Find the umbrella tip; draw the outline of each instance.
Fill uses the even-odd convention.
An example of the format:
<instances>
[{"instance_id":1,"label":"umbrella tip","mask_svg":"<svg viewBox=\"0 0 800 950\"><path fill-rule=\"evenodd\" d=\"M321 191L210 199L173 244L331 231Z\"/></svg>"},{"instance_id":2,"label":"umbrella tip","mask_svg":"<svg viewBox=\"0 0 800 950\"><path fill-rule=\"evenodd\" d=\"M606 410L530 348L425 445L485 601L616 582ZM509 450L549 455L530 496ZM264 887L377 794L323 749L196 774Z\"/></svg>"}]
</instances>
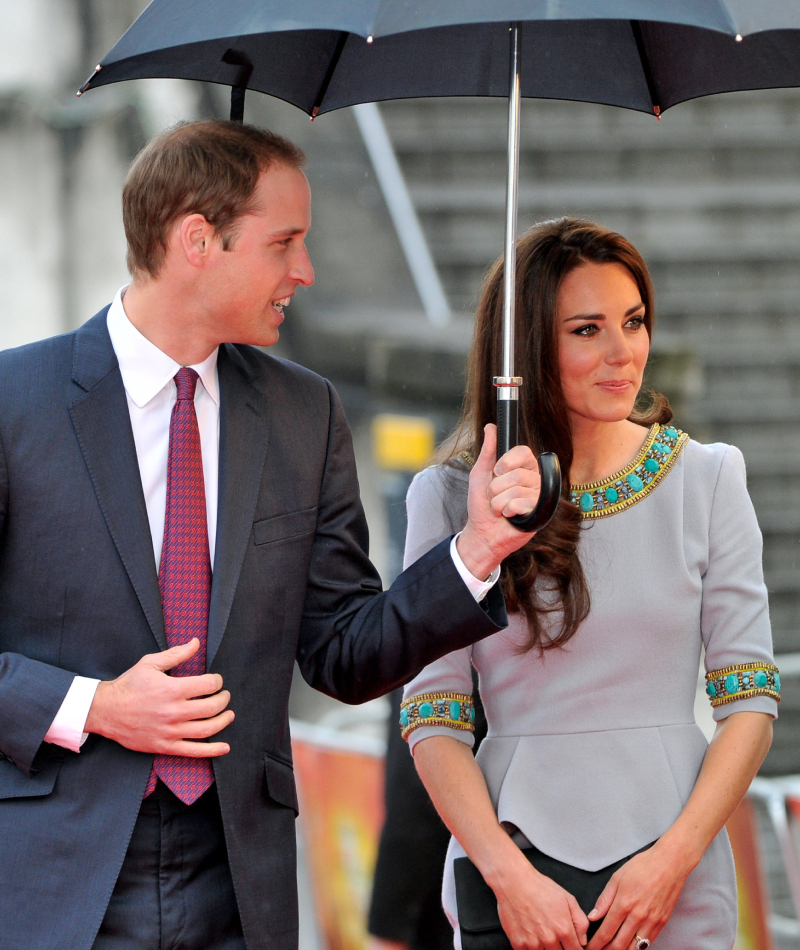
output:
<instances>
[{"instance_id":1,"label":"umbrella tip","mask_svg":"<svg viewBox=\"0 0 800 950\"><path fill-rule=\"evenodd\" d=\"M372 44L374 40L374 37L371 35L370 34L367 38L366 42L369 44Z\"/></svg>"},{"instance_id":2,"label":"umbrella tip","mask_svg":"<svg viewBox=\"0 0 800 950\"><path fill-rule=\"evenodd\" d=\"M310 118L310 121L313 122L317 116L319 112L319 106L315 106L312 111Z\"/></svg>"},{"instance_id":3,"label":"umbrella tip","mask_svg":"<svg viewBox=\"0 0 800 950\"><path fill-rule=\"evenodd\" d=\"M743 40L743 38L741 34L737 33L735 37L735 41L740 44Z\"/></svg>"},{"instance_id":4,"label":"umbrella tip","mask_svg":"<svg viewBox=\"0 0 800 950\"><path fill-rule=\"evenodd\" d=\"M660 106L656 105L654 105L653 110L657 121L660 121L661 115L660 116L661 109L660 111Z\"/></svg>"},{"instance_id":5,"label":"umbrella tip","mask_svg":"<svg viewBox=\"0 0 800 950\"><path fill-rule=\"evenodd\" d=\"M93 73L80 88L77 92L77 96L80 97L87 89L92 80L101 69L101 65L97 64Z\"/></svg>"}]
</instances>

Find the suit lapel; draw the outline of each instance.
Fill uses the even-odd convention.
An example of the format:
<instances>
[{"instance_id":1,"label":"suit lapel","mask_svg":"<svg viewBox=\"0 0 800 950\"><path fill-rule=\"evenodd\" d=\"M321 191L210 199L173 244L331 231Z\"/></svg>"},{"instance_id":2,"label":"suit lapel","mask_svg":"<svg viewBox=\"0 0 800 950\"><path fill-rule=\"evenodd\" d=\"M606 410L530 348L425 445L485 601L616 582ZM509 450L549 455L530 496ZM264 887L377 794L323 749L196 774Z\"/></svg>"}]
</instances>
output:
<instances>
[{"instance_id":1,"label":"suit lapel","mask_svg":"<svg viewBox=\"0 0 800 950\"><path fill-rule=\"evenodd\" d=\"M117 361L106 327L106 308L76 332L73 365L73 381L85 391L68 406L72 421L98 501L110 533L155 638L161 650L167 648L152 542L126 397Z\"/></svg>"},{"instance_id":2,"label":"suit lapel","mask_svg":"<svg viewBox=\"0 0 800 950\"><path fill-rule=\"evenodd\" d=\"M207 645L207 669L211 666L225 631L251 532L266 458L270 427L270 409L266 397L251 384L246 366L234 347L227 345L220 348L218 363L221 408L220 427L218 514L213 579Z\"/></svg>"}]
</instances>

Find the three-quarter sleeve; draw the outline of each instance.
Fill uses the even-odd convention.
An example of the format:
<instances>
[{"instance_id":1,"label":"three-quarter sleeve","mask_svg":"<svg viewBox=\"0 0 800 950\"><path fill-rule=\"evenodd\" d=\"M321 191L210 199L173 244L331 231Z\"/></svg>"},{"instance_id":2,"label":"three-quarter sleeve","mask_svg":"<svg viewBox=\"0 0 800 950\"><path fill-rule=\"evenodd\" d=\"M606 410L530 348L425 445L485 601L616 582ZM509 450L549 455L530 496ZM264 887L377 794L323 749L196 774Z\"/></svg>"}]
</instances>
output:
<instances>
[{"instance_id":1,"label":"three-quarter sleeve","mask_svg":"<svg viewBox=\"0 0 800 950\"><path fill-rule=\"evenodd\" d=\"M780 677L774 662L767 595L762 566L762 537L747 489L744 459L737 448L728 445L721 462L711 505L708 540L708 560L703 582L701 630L705 648L707 691L715 719L720 721L736 711L755 711L777 716L777 702L780 690Z\"/></svg>"},{"instance_id":2,"label":"three-quarter sleeve","mask_svg":"<svg viewBox=\"0 0 800 950\"><path fill-rule=\"evenodd\" d=\"M433 735L447 735L473 746L474 712L472 696L471 646L450 654L424 668L404 689L400 726L412 752L417 742ZM438 543L463 528L458 512L462 506L454 495L462 491L466 500L466 480L445 473L440 465L423 470L414 478L407 495L407 510L408 524L404 557L405 569Z\"/></svg>"}]
</instances>

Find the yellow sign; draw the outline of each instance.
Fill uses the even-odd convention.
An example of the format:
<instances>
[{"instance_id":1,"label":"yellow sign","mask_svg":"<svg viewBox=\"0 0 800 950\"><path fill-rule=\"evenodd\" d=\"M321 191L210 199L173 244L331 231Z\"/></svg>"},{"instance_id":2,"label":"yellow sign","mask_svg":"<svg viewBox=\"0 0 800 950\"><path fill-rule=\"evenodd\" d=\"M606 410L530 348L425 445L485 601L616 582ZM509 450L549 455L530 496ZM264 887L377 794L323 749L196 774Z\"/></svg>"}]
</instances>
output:
<instances>
[{"instance_id":1,"label":"yellow sign","mask_svg":"<svg viewBox=\"0 0 800 950\"><path fill-rule=\"evenodd\" d=\"M385 470L414 472L421 469L433 453L435 444L435 433L433 424L430 419L423 417L388 414L379 414L374 417L372 426L374 458L379 467Z\"/></svg>"}]
</instances>

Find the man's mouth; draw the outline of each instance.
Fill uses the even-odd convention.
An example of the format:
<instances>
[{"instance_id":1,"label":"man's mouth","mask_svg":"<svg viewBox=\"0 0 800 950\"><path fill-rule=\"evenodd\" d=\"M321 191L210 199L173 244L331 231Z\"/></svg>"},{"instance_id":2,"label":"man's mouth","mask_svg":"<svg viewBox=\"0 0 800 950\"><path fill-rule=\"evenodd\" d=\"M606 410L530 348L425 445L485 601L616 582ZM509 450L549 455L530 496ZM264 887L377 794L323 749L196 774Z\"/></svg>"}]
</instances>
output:
<instances>
[{"instance_id":1,"label":"man's mouth","mask_svg":"<svg viewBox=\"0 0 800 950\"><path fill-rule=\"evenodd\" d=\"M283 314L284 308L288 306L292 297L288 296L277 300L275 300L271 303L273 307L278 313Z\"/></svg>"}]
</instances>

